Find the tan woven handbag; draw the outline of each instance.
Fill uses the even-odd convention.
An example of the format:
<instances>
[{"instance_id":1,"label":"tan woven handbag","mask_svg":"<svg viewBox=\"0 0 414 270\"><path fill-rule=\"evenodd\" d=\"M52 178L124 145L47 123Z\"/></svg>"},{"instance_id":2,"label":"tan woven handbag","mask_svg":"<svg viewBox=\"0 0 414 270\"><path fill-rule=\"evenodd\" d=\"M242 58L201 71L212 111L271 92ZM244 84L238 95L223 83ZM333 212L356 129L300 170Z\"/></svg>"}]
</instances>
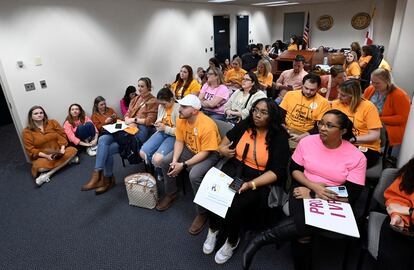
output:
<instances>
[{"instance_id":1,"label":"tan woven handbag","mask_svg":"<svg viewBox=\"0 0 414 270\"><path fill-rule=\"evenodd\" d=\"M136 173L125 177L124 181L129 201L129 205L137 206L144 208L153 209L156 205L158 198L156 180L151 174L147 173Z\"/></svg>"}]
</instances>

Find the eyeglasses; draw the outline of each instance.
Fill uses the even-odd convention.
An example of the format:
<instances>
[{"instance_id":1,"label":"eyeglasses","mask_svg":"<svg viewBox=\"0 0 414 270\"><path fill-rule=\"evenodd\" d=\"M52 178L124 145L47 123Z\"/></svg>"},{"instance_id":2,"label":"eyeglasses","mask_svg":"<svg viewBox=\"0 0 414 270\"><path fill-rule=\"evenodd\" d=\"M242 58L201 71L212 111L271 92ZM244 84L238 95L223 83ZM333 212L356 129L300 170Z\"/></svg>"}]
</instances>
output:
<instances>
[{"instance_id":1,"label":"eyeglasses","mask_svg":"<svg viewBox=\"0 0 414 270\"><path fill-rule=\"evenodd\" d=\"M243 78L242 81L252 81L252 79L247 78Z\"/></svg>"},{"instance_id":2,"label":"eyeglasses","mask_svg":"<svg viewBox=\"0 0 414 270\"><path fill-rule=\"evenodd\" d=\"M207 75L208 76L215 76L217 74L208 72Z\"/></svg>"},{"instance_id":3,"label":"eyeglasses","mask_svg":"<svg viewBox=\"0 0 414 270\"><path fill-rule=\"evenodd\" d=\"M318 121L317 124L318 128L326 127L328 129L336 128L340 128L340 126L338 126L328 122L329 123L326 123L322 121Z\"/></svg>"},{"instance_id":4,"label":"eyeglasses","mask_svg":"<svg viewBox=\"0 0 414 270\"><path fill-rule=\"evenodd\" d=\"M269 115L268 111L258 110L260 109L254 108L253 110L253 114L258 115L259 115L259 114L263 116L267 116Z\"/></svg>"}]
</instances>

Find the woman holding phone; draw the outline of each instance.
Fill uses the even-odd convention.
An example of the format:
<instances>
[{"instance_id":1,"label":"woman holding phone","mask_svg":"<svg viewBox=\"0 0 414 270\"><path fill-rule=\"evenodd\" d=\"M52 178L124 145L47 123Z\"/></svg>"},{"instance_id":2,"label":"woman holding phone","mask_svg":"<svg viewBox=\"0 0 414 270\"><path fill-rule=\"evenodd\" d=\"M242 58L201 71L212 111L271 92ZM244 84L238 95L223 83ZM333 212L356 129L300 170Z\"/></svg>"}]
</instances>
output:
<instances>
[{"instance_id":1,"label":"woman holding phone","mask_svg":"<svg viewBox=\"0 0 414 270\"><path fill-rule=\"evenodd\" d=\"M331 110L326 112L318 124L319 134L307 136L300 141L292 157L290 167L293 189L289 199L289 208L290 216L280 224L268 230L258 234L247 246L243 256L243 269L249 269L254 255L262 246L274 243L279 247L287 241L292 241L295 269L304 269L304 265L309 266L308 258L312 257L312 269L319 270L332 269L342 269L341 259L337 256L343 256L346 245L337 244L333 240L328 250L315 250L315 255L310 250L310 243L309 238L316 234L327 232L305 224L303 199L318 198L326 200L338 200L348 202L352 205L357 199L365 184L366 158L349 140L354 137L352 132L353 124L344 113L338 110ZM329 186L346 186L348 198L339 198L335 192L327 188ZM316 254L324 254L322 259Z\"/></svg>"},{"instance_id":2,"label":"woman holding phone","mask_svg":"<svg viewBox=\"0 0 414 270\"><path fill-rule=\"evenodd\" d=\"M239 243L242 219L248 216L253 220L255 214L266 208L270 189L270 185L278 185L284 187L289 156L288 134L282 126L281 110L271 99L263 98L254 102L247 118L239 123L225 135L219 147L219 151L221 155L230 159L223 165L222 171L233 178L238 178L241 185L236 194L228 211L225 219L209 211L209 218L210 222L207 237L203 245L204 254L210 254L214 251L219 230L227 238L225 244L215 253L215 263L222 264L230 259Z\"/></svg>"},{"instance_id":3,"label":"woman holding phone","mask_svg":"<svg viewBox=\"0 0 414 270\"><path fill-rule=\"evenodd\" d=\"M101 135L104 130L103 127L105 125L116 123L118 117L115 111L111 108L106 106L106 100L101 96L97 96L94 101L92 114L91 119L98 131L100 135Z\"/></svg>"}]
</instances>

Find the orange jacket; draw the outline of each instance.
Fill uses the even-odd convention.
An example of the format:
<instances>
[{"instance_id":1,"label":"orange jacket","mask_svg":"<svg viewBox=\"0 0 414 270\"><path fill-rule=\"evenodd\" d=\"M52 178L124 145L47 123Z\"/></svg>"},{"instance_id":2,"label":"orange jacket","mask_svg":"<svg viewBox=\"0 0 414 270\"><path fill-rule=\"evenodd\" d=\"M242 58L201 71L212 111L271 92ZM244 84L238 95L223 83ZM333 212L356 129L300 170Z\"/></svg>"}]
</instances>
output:
<instances>
[{"instance_id":1,"label":"orange jacket","mask_svg":"<svg viewBox=\"0 0 414 270\"><path fill-rule=\"evenodd\" d=\"M392 203L396 203L400 205L410 207L414 207L414 193L410 194L410 195L400 190L399 185L400 187L401 181L401 177L399 177L385 190L384 195L384 197L386 202L386 206L390 205ZM404 220L404 224L405 226L409 226L409 216L407 215L400 215L403 220ZM411 218L412 224L414 224L414 220L412 216ZM396 214L393 213L392 215Z\"/></svg>"},{"instance_id":2,"label":"orange jacket","mask_svg":"<svg viewBox=\"0 0 414 270\"><path fill-rule=\"evenodd\" d=\"M401 144L403 138L406 125L410 109L410 101L408 96L406 92L400 88L397 87L387 95L382 112L380 119L385 125L387 132L390 144L390 146L397 145ZM371 85L365 89L363 96L365 99L369 100L375 91L374 87Z\"/></svg>"}]
</instances>

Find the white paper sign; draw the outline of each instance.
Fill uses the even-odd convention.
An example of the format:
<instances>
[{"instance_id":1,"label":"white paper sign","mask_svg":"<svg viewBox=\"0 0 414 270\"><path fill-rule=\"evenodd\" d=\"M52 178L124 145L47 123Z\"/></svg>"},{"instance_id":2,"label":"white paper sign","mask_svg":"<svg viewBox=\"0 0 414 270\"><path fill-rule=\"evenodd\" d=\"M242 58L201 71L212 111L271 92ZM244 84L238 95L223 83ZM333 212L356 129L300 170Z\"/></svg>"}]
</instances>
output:
<instances>
[{"instance_id":1,"label":"white paper sign","mask_svg":"<svg viewBox=\"0 0 414 270\"><path fill-rule=\"evenodd\" d=\"M194 202L201 206L222 217L225 218L228 209L231 205L235 194L228 186L234 180L228 176L218 169L213 166L207 173L203 179L196 195L194 199Z\"/></svg>"},{"instance_id":2,"label":"white paper sign","mask_svg":"<svg viewBox=\"0 0 414 270\"><path fill-rule=\"evenodd\" d=\"M114 124L104 125L103 128L108 131L108 132L113 133L123 130L128 127L125 123L124 121L121 121ZM115 125L117 124L121 124L121 128L115 128Z\"/></svg>"},{"instance_id":3,"label":"white paper sign","mask_svg":"<svg viewBox=\"0 0 414 270\"><path fill-rule=\"evenodd\" d=\"M335 201L328 201L320 199L304 199L305 223L309 225L313 226L327 230L359 238L360 236L353 212L351 206L347 203Z\"/></svg>"}]
</instances>

